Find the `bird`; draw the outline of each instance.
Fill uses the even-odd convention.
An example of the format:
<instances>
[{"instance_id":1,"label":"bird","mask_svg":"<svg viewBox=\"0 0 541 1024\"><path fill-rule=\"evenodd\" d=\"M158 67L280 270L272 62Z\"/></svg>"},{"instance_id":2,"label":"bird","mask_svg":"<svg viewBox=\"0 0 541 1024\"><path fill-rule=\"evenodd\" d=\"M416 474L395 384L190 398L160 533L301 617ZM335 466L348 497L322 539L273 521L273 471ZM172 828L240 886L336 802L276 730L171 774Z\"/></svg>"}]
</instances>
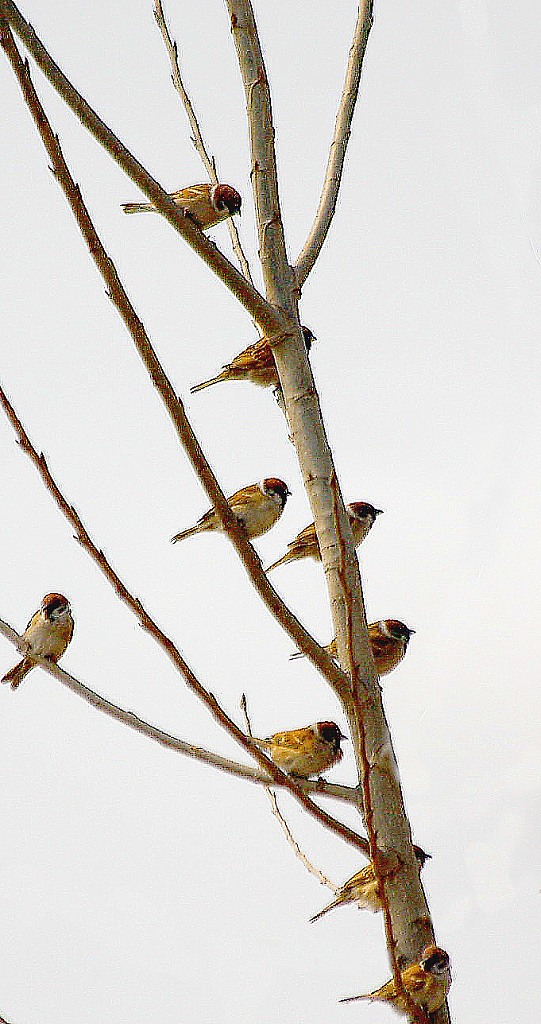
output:
<instances>
[{"instance_id":1,"label":"bird","mask_svg":"<svg viewBox=\"0 0 541 1024\"><path fill-rule=\"evenodd\" d=\"M229 185L204 183L186 187L168 195L178 206L182 207L185 216L191 218L203 230L208 230L235 214L240 213L242 200L238 192ZM153 203L138 203L131 202L121 204L125 214L144 212L157 212Z\"/></svg>"},{"instance_id":2,"label":"bird","mask_svg":"<svg viewBox=\"0 0 541 1024\"><path fill-rule=\"evenodd\" d=\"M70 642L73 634L74 624L69 603L63 595L56 593L50 593L45 595L38 610L31 618L20 640L28 645L28 649L22 660L4 675L1 682L10 683L12 689L16 689L36 664L32 654L56 663L64 653Z\"/></svg>"},{"instance_id":3,"label":"bird","mask_svg":"<svg viewBox=\"0 0 541 1024\"><path fill-rule=\"evenodd\" d=\"M193 386L190 390L192 394L198 392L219 382L231 380L238 380L247 381L262 387L279 387L279 380L271 347L267 339L263 336L256 342L245 349L233 359L231 363L225 364L221 371L217 376ZM306 327L301 327L307 353L309 353L312 344L316 339L311 330Z\"/></svg>"},{"instance_id":4,"label":"bird","mask_svg":"<svg viewBox=\"0 0 541 1024\"><path fill-rule=\"evenodd\" d=\"M253 539L265 533L277 522L283 511L290 492L285 482L277 478L266 478L261 481L242 488L227 499L232 511L245 529L249 539ZM170 540L175 543L195 534L207 531L222 531L222 526L215 510L211 507L198 521L195 525L176 534Z\"/></svg>"},{"instance_id":5,"label":"bird","mask_svg":"<svg viewBox=\"0 0 541 1024\"><path fill-rule=\"evenodd\" d=\"M374 914L382 908L378 884L372 861L345 882L337 891L333 900L310 919L310 923L315 922L328 912L338 906L350 903L356 903L360 908L371 910ZM431 856L426 853L418 846L414 846L414 851L420 870L424 865L426 861Z\"/></svg>"},{"instance_id":6,"label":"bird","mask_svg":"<svg viewBox=\"0 0 541 1024\"><path fill-rule=\"evenodd\" d=\"M405 655L411 635L416 632L398 620L386 619L368 624L368 633L377 672L380 677L388 674L399 664ZM336 637L325 648L332 658L337 658L337 648ZM290 655L290 661L304 656L299 650Z\"/></svg>"},{"instance_id":7,"label":"bird","mask_svg":"<svg viewBox=\"0 0 541 1024\"><path fill-rule=\"evenodd\" d=\"M450 962L448 952L434 945L430 945L425 948L418 961L411 964L401 973L403 987L414 1002L429 1013L435 1012L443 1005L451 983ZM380 988L370 993L341 999L340 1002L349 1002L359 1000L376 1000L389 1003L397 1010L405 1014L409 1012L405 999L397 993L394 977Z\"/></svg>"},{"instance_id":8,"label":"bird","mask_svg":"<svg viewBox=\"0 0 541 1024\"><path fill-rule=\"evenodd\" d=\"M288 551L280 558L265 569L267 573L288 562L308 557L321 561L321 556L314 523L311 523L299 533L295 539L288 544ZM383 512L367 502L354 502L346 505L355 546L357 548L367 535L377 516Z\"/></svg>"},{"instance_id":9,"label":"bird","mask_svg":"<svg viewBox=\"0 0 541 1024\"><path fill-rule=\"evenodd\" d=\"M287 774L306 779L311 776L318 775L332 767L342 759L341 740L347 739L334 722L321 721L306 727L277 733L265 739L252 738L255 744L268 752L275 764Z\"/></svg>"}]
</instances>

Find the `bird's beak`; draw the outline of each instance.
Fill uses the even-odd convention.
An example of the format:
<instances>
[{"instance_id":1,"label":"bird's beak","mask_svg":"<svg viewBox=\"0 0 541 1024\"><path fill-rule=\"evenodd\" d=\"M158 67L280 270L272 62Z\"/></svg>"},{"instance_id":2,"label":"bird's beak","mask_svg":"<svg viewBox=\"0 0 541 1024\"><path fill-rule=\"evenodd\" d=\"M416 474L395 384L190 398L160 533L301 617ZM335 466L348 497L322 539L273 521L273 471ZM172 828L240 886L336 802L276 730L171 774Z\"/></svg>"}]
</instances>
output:
<instances>
[{"instance_id":1,"label":"bird's beak","mask_svg":"<svg viewBox=\"0 0 541 1024\"><path fill-rule=\"evenodd\" d=\"M349 739L349 737L341 733L340 734L340 739L348 741Z\"/></svg>"},{"instance_id":2,"label":"bird's beak","mask_svg":"<svg viewBox=\"0 0 541 1024\"><path fill-rule=\"evenodd\" d=\"M376 516L383 513L384 510L376 509L374 511Z\"/></svg>"},{"instance_id":3,"label":"bird's beak","mask_svg":"<svg viewBox=\"0 0 541 1024\"><path fill-rule=\"evenodd\" d=\"M413 635L417 632L415 630L408 627L410 636L411 635Z\"/></svg>"}]
</instances>

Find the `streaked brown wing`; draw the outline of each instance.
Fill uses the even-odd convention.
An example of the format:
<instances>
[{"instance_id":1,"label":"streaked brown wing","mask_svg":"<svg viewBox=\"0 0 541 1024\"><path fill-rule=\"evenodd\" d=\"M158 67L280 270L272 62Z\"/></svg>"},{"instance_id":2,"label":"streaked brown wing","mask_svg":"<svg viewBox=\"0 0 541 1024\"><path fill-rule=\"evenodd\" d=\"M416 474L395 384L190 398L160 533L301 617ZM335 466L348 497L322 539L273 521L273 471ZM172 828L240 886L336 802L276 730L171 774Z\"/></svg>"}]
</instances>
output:
<instances>
[{"instance_id":1,"label":"streaked brown wing","mask_svg":"<svg viewBox=\"0 0 541 1024\"><path fill-rule=\"evenodd\" d=\"M274 734L272 738L277 745L286 747L293 751L298 751L303 749L307 745L307 741L313 740L314 736L312 729L305 728Z\"/></svg>"},{"instance_id":2,"label":"streaked brown wing","mask_svg":"<svg viewBox=\"0 0 541 1024\"><path fill-rule=\"evenodd\" d=\"M228 366L243 371L248 371L274 369L274 361L270 347L262 338L259 341L248 347L235 357Z\"/></svg>"},{"instance_id":3,"label":"streaked brown wing","mask_svg":"<svg viewBox=\"0 0 541 1024\"><path fill-rule=\"evenodd\" d=\"M200 199L208 192L208 184L200 184L185 187L170 194L174 201L181 203L188 203L195 202Z\"/></svg>"},{"instance_id":4,"label":"streaked brown wing","mask_svg":"<svg viewBox=\"0 0 541 1024\"><path fill-rule=\"evenodd\" d=\"M300 551L318 549L317 537L314 523L312 523L299 533L295 539L287 545L290 550Z\"/></svg>"},{"instance_id":5,"label":"streaked brown wing","mask_svg":"<svg viewBox=\"0 0 541 1024\"><path fill-rule=\"evenodd\" d=\"M374 657L383 656L389 654L396 644L396 641L391 638L379 635L372 636L369 632L369 637Z\"/></svg>"},{"instance_id":6,"label":"streaked brown wing","mask_svg":"<svg viewBox=\"0 0 541 1024\"><path fill-rule=\"evenodd\" d=\"M426 972L418 964L412 964L404 973L405 986L411 994L422 992L425 988L428 980Z\"/></svg>"}]
</instances>

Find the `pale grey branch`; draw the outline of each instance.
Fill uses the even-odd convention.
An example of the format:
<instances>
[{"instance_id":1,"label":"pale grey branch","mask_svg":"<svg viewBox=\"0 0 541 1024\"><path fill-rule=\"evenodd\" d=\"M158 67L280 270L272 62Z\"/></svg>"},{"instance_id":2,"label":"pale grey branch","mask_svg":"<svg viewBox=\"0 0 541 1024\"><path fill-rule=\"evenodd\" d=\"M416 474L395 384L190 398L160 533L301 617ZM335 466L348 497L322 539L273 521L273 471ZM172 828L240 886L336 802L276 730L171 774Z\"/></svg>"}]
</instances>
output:
<instances>
[{"instance_id":1,"label":"pale grey branch","mask_svg":"<svg viewBox=\"0 0 541 1024\"><path fill-rule=\"evenodd\" d=\"M296 279L299 289L301 289L315 263L327 236L334 214L344 167L345 156L351 133L351 126L359 90L363 59L373 21L373 0L360 0L355 28L340 102L321 195L316 215L303 248L295 264Z\"/></svg>"}]
</instances>

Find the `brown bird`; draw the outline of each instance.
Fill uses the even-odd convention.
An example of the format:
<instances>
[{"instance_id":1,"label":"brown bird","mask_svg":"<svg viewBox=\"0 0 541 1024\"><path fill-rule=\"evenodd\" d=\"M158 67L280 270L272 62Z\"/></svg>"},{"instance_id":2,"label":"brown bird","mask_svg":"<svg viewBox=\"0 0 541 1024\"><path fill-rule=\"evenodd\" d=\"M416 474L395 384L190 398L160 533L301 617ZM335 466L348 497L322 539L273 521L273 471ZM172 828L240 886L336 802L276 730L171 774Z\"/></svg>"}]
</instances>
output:
<instances>
[{"instance_id":1,"label":"brown bird","mask_svg":"<svg viewBox=\"0 0 541 1024\"><path fill-rule=\"evenodd\" d=\"M443 1005L451 984L450 962L447 952L436 946L432 945L425 948L418 962L409 965L401 974L403 987L413 1001L428 1013L434 1013ZM393 978L380 988L370 993L341 999L340 1002L349 1002L359 1000L377 1000L389 1003L398 1011L407 1014L408 1010L404 997L397 994L395 980Z\"/></svg>"},{"instance_id":2,"label":"brown bird","mask_svg":"<svg viewBox=\"0 0 541 1024\"><path fill-rule=\"evenodd\" d=\"M192 387L190 393L195 393L219 382L234 380L247 381L262 387L279 386L279 380L270 344L265 337L261 337L258 341L249 346L233 359L231 363L225 364L221 372L216 376ZM301 327L307 352L309 352L315 337L308 327Z\"/></svg>"},{"instance_id":3,"label":"brown bird","mask_svg":"<svg viewBox=\"0 0 541 1024\"><path fill-rule=\"evenodd\" d=\"M244 527L249 538L253 539L267 532L281 516L290 492L287 486L282 480L275 478L265 478L261 482L242 488L227 499L232 511ZM173 544L195 534L207 531L221 531L222 527L214 508L210 508L199 520L197 524L171 537Z\"/></svg>"},{"instance_id":4,"label":"brown bird","mask_svg":"<svg viewBox=\"0 0 541 1024\"><path fill-rule=\"evenodd\" d=\"M51 593L44 596L39 608L29 622L21 638L28 646L28 650L23 659L4 675L2 682L11 684L12 689L16 689L36 664L33 654L56 663L64 653L72 638L74 626L69 603L65 597L56 593Z\"/></svg>"},{"instance_id":5,"label":"brown bird","mask_svg":"<svg viewBox=\"0 0 541 1024\"><path fill-rule=\"evenodd\" d=\"M310 523L288 546L288 551L279 559L268 567L265 571L269 572L279 566L291 561L308 557L321 561L321 556L314 523ZM366 502L353 502L346 506L353 535L355 547L359 546L369 532L376 518L383 511Z\"/></svg>"},{"instance_id":6,"label":"brown bird","mask_svg":"<svg viewBox=\"0 0 541 1024\"><path fill-rule=\"evenodd\" d=\"M170 194L170 198L183 209L184 215L191 218L203 230L208 230L236 213L240 213L242 200L238 192L230 186L225 184L213 185L209 183L205 183L186 187ZM125 214L144 212L157 212L155 206L151 203L132 203L121 204Z\"/></svg>"},{"instance_id":7,"label":"brown bird","mask_svg":"<svg viewBox=\"0 0 541 1024\"><path fill-rule=\"evenodd\" d=\"M377 672L380 677L390 673L402 660L406 652L410 638L415 632L399 620L387 619L368 624L368 633ZM337 648L336 639L333 639L325 648L332 658L337 658ZM305 656L298 651L290 656L290 661Z\"/></svg>"},{"instance_id":8,"label":"brown bird","mask_svg":"<svg viewBox=\"0 0 541 1024\"><path fill-rule=\"evenodd\" d=\"M334 899L319 912L310 919L310 923L315 922L331 910L343 904L356 903L360 908L371 910L374 914L382 908L378 884L372 861L345 882L337 891ZM424 866L426 860L430 859L430 855L425 853L420 847L414 846L415 855L420 869Z\"/></svg>"},{"instance_id":9,"label":"brown bird","mask_svg":"<svg viewBox=\"0 0 541 1024\"><path fill-rule=\"evenodd\" d=\"M310 726L289 731L277 733L265 739L252 738L255 744L268 751L271 758L278 767L288 774L303 778L321 774L340 761L343 755L340 744L345 737L334 722L322 721Z\"/></svg>"}]
</instances>

